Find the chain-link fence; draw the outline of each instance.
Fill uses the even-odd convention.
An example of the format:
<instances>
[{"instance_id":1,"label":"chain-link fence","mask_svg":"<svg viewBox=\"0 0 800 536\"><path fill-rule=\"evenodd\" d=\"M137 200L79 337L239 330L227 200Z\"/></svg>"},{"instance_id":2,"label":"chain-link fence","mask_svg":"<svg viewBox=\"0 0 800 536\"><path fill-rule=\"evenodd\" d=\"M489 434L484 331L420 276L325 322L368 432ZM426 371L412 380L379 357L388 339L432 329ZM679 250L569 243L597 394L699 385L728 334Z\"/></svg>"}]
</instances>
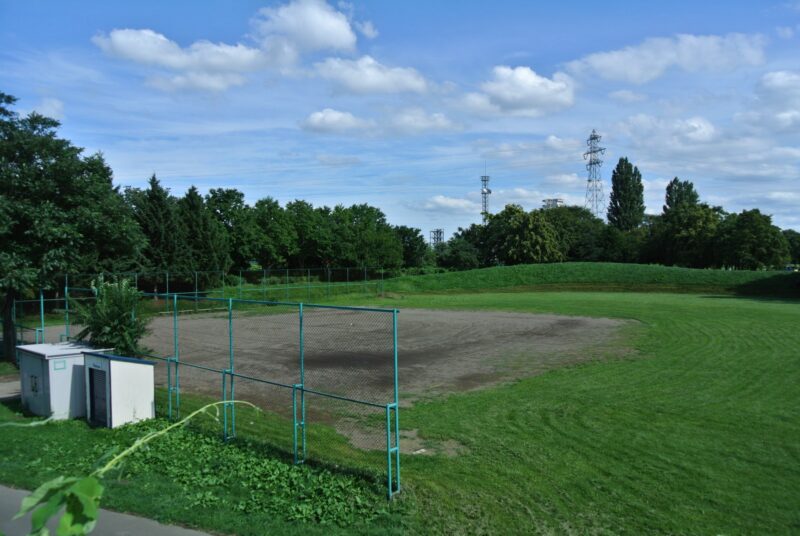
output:
<instances>
[{"instance_id":1,"label":"chain-link fence","mask_svg":"<svg viewBox=\"0 0 800 536\"><path fill-rule=\"evenodd\" d=\"M268 268L255 270L217 271L178 271L91 273L65 274L57 284L60 288L90 288L100 276L110 279L128 278L137 290L151 294L176 294L184 296L246 299L266 301L319 301L346 294L378 294L383 292L383 280L395 274L382 268L368 267L323 267L319 268Z\"/></svg>"},{"instance_id":2,"label":"chain-link fence","mask_svg":"<svg viewBox=\"0 0 800 536\"><path fill-rule=\"evenodd\" d=\"M144 293L137 313L149 316L148 333L140 343L148 357L156 360L157 383L167 395L158 410L170 418L176 418L213 397L225 402L220 419L223 438L264 442L292 457L297 464L310 460L328 463L348 462L357 452L368 472L386 471L388 497L400 490L399 419L397 372L397 310L333 306L203 295L191 293ZM95 299L91 287L67 287L61 298L16 301L16 319L27 336L23 342L55 342L76 336L82 327L75 322L75 308ZM232 400L251 402L261 411L233 406Z\"/></svg>"}]
</instances>

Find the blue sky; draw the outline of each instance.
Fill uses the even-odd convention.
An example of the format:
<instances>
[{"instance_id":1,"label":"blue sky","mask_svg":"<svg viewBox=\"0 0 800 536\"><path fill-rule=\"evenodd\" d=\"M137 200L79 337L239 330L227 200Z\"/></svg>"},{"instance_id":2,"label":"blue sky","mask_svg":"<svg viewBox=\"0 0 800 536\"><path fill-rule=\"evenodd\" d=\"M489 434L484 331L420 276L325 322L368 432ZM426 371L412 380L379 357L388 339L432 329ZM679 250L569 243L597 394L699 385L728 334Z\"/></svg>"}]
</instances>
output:
<instances>
[{"instance_id":1,"label":"blue sky","mask_svg":"<svg viewBox=\"0 0 800 536\"><path fill-rule=\"evenodd\" d=\"M368 203L381 207L392 222L428 230L441 226L447 234L480 219L479 177L486 171L491 177L493 211L512 201L533 209L547 196L582 205L585 192L584 141L593 128L601 134L607 151L602 174L608 196L610 172L620 155L629 157L642 171L648 212L660 212L666 183L674 176L694 181L702 199L732 211L757 207L771 214L780 227L800 229L800 2L415 2L326 2L319 0L272 2L57 2L0 0L0 90L19 97L19 111L35 110L62 120L62 134L89 151L103 151L120 185L143 186L153 172L178 196L193 184L200 188L231 187L243 190L249 203L270 195L283 203L303 198L317 205Z\"/></svg>"}]
</instances>

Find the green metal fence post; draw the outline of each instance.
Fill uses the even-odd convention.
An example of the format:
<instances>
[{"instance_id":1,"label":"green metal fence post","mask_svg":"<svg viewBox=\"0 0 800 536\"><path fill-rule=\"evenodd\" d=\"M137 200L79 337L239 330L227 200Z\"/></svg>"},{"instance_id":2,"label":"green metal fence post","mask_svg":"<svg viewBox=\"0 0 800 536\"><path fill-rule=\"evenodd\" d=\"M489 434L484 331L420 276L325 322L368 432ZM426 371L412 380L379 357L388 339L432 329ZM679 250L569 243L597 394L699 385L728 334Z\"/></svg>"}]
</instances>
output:
<instances>
[{"instance_id":1,"label":"green metal fence post","mask_svg":"<svg viewBox=\"0 0 800 536\"><path fill-rule=\"evenodd\" d=\"M393 357L394 379L394 399L395 435L396 479L396 491L400 492L400 447L399 424L399 406L398 361L398 309L393 309Z\"/></svg>"},{"instance_id":2,"label":"green metal fence post","mask_svg":"<svg viewBox=\"0 0 800 536\"><path fill-rule=\"evenodd\" d=\"M222 394L223 422L223 441L227 441L228 437L228 426L227 421L228 407L227 398L226 377L227 373L226 369L221 371L222 377Z\"/></svg>"},{"instance_id":3,"label":"green metal fence post","mask_svg":"<svg viewBox=\"0 0 800 536\"><path fill-rule=\"evenodd\" d=\"M41 343L45 343L45 323L44 304L44 300L43 291L44 290L40 289L40 312L41 334Z\"/></svg>"},{"instance_id":4,"label":"green metal fence post","mask_svg":"<svg viewBox=\"0 0 800 536\"><path fill-rule=\"evenodd\" d=\"M387 464L387 491L388 499L391 499L393 494L392 462L391 456L392 452L391 443L390 411L391 405L387 404L385 408L386 426L386 442Z\"/></svg>"},{"instance_id":5,"label":"green metal fence post","mask_svg":"<svg viewBox=\"0 0 800 536\"><path fill-rule=\"evenodd\" d=\"M300 383L293 385L293 442L294 464L305 462L306 450L305 438L306 440L305 423L304 378L304 318L303 303L298 306L299 336ZM297 394L298 388L300 391L300 410L301 414L299 422L297 416ZM298 428L300 428L302 433L300 440L303 447L298 447ZM297 453L300 448L302 449L302 457Z\"/></svg>"},{"instance_id":6,"label":"green metal fence post","mask_svg":"<svg viewBox=\"0 0 800 536\"><path fill-rule=\"evenodd\" d=\"M177 295L173 293L173 322L174 344L175 382L176 414L180 417L180 392L179 369L179 333L178 318Z\"/></svg>"},{"instance_id":7,"label":"green metal fence post","mask_svg":"<svg viewBox=\"0 0 800 536\"><path fill-rule=\"evenodd\" d=\"M66 340L69 340L70 334L69 297L69 287L65 286L64 290L65 310L65 336Z\"/></svg>"},{"instance_id":8,"label":"green metal fence post","mask_svg":"<svg viewBox=\"0 0 800 536\"><path fill-rule=\"evenodd\" d=\"M232 314L233 306L232 308L233 299L228 300L229 345L229 370L232 374L234 370L234 347L233 343L234 339L233 330L233 319ZM235 420L235 405L231 404L230 406L231 420L231 436L235 437L236 433ZM230 383L230 396L231 400L235 400L234 378L231 374Z\"/></svg>"}]
</instances>

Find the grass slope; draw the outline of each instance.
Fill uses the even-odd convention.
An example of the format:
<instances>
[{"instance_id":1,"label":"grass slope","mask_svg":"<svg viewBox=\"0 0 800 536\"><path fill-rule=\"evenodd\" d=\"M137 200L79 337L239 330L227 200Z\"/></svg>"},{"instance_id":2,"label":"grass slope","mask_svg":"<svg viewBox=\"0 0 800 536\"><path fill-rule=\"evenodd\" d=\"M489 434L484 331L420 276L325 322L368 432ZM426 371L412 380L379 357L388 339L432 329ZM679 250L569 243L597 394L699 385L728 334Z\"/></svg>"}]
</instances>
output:
<instances>
[{"instance_id":1,"label":"grass slope","mask_svg":"<svg viewBox=\"0 0 800 536\"><path fill-rule=\"evenodd\" d=\"M707 270L649 265L606 263L561 263L506 266L466 271L403 277L386 280L385 289L391 292L419 292L468 291L526 287L532 290L606 290L680 292L709 292L800 297L800 274L774 271L739 271Z\"/></svg>"}]
</instances>

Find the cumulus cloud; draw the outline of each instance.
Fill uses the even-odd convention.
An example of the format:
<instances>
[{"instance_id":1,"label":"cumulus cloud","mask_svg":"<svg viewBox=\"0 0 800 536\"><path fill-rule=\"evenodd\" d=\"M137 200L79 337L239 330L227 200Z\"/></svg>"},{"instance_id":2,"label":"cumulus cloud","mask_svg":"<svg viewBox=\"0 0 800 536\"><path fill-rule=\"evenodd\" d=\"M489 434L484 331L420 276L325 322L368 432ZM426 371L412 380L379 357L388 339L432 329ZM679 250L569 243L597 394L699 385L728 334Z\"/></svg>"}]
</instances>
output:
<instances>
[{"instance_id":1,"label":"cumulus cloud","mask_svg":"<svg viewBox=\"0 0 800 536\"><path fill-rule=\"evenodd\" d=\"M422 208L427 211L442 212L457 214L466 214L471 213L476 214L480 212L481 207L479 203L465 198L457 198L440 195L435 195L424 202Z\"/></svg>"},{"instance_id":2,"label":"cumulus cloud","mask_svg":"<svg viewBox=\"0 0 800 536\"><path fill-rule=\"evenodd\" d=\"M518 67L496 66L493 70L493 78L481 84L481 93L470 93L465 96L463 102L467 109L480 114L506 114L532 117L536 117L570 107L574 101L574 84L569 76L560 72L555 73L552 78L541 76L527 66Z\"/></svg>"},{"instance_id":3,"label":"cumulus cloud","mask_svg":"<svg viewBox=\"0 0 800 536\"><path fill-rule=\"evenodd\" d=\"M361 119L348 112L344 112L329 108L323 110L311 113L301 125L304 129L321 133L341 133L359 131L363 131L374 126L373 122Z\"/></svg>"},{"instance_id":4,"label":"cumulus cloud","mask_svg":"<svg viewBox=\"0 0 800 536\"><path fill-rule=\"evenodd\" d=\"M356 37L347 16L322 0L296 0L282 6L261 8L253 21L253 25L264 49L294 56L302 52L325 50L354 51L356 44Z\"/></svg>"},{"instance_id":5,"label":"cumulus cloud","mask_svg":"<svg viewBox=\"0 0 800 536\"><path fill-rule=\"evenodd\" d=\"M778 36L783 39L791 39L794 35L794 28L790 27L782 26L775 29Z\"/></svg>"},{"instance_id":6,"label":"cumulus cloud","mask_svg":"<svg viewBox=\"0 0 800 536\"><path fill-rule=\"evenodd\" d=\"M246 82L245 74L267 68L285 69L295 64L303 54L327 50L342 52L353 52L356 46L356 35L347 16L321 0L295 0L282 6L262 8L251 22L254 30L249 37L254 41L254 45L217 43L201 40L184 47L160 33L150 29L117 29L94 36L92 42L108 55L143 65L171 71L174 74L155 73L147 82L152 86L164 90L191 89L222 91ZM372 23L361 23L365 34L378 34Z\"/></svg>"},{"instance_id":7,"label":"cumulus cloud","mask_svg":"<svg viewBox=\"0 0 800 536\"><path fill-rule=\"evenodd\" d=\"M428 113L419 108L410 108L402 111L393 116L390 121L392 127L396 130L407 133L418 133L430 131L441 131L454 130L460 128L442 113Z\"/></svg>"},{"instance_id":8,"label":"cumulus cloud","mask_svg":"<svg viewBox=\"0 0 800 536\"><path fill-rule=\"evenodd\" d=\"M766 42L763 36L733 33L722 36L680 34L673 37L647 39L640 44L616 50L591 54L567 64L567 70L576 75L594 75L610 80L617 80L637 84L642 84L658 78L671 68L676 68L691 72L706 70L718 71L735 69L744 66L760 65L764 60L764 49Z\"/></svg>"},{"instance_id":9,"label":"cumulus cloud","mask_svg":"<svg viewBox=\"0 0 800 536\"><path fill-rule=\"evenodd\" d=\"M575 173L561 173L546 176L543 182L547 185L572 188L585 185L586 179L585 177L580 177Z\"/></svg>"},{"instance_id":10,"label":"cumulus cloud","mask_svg":"<svg viewBox=\"0 0 800 536\"><path fill-rule=\"evenodd\" d=\"M425 78L412 68L392 67L387 67L369 56L364 56L356 60L350 60L338 58L329 58L315 65L318 75L333 82L341 89L355 93L387 93L410 92L422 93L426 91L428 86Z\"/></svg>"}]
</instances>

